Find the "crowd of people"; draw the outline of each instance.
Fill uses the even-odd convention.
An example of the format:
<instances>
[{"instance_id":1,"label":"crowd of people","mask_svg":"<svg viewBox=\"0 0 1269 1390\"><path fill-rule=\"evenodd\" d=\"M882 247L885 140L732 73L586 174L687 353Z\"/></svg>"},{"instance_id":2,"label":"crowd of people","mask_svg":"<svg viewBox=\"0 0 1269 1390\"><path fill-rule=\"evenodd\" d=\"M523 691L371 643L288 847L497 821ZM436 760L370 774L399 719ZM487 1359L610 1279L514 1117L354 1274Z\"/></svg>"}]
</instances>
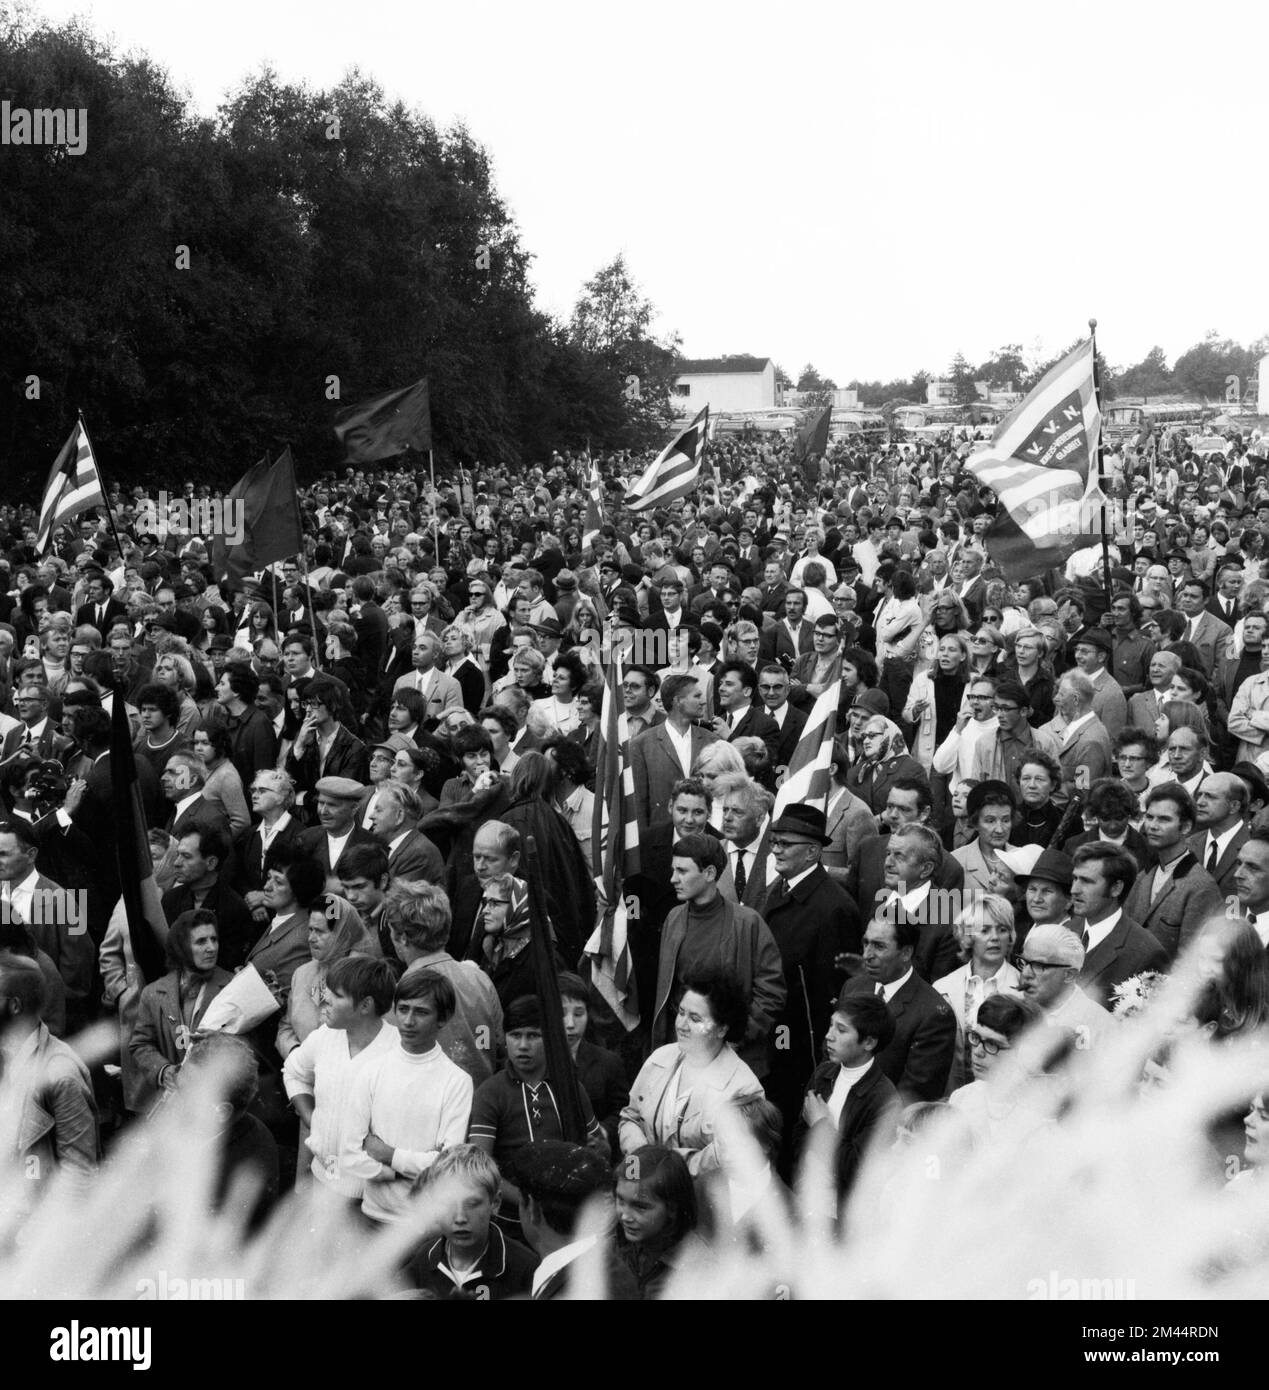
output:
<instances>
[{"instance_id":1,"label":"crowd of people","mask_svg":"<svg viewBox=\"0 0 1269 1390\"><path fill-rule=\"evenodd\" d=\"M599 461L607 520L586 531L590 458L566 453L525 472L478 465L432 493L423 473L346 470L302 488L305 550L240 581L213 571L208 537L147 527L144 488L63 525L39 555L33 507L0 507L0 975L0 1125L11 1156L38 1160L26 1208L53 1182L89 1183L121 1133L146 1125L210 1062L228 1072L216 1201L256 1229L287 1189L345 1205L368 1233L409 1219L425 1193L441 1214L404 1271L424 1297L558 1297L597 1241L612 1297L655 1297L704 1240L760 1243L763 1212L797 1213L791 1183L813 1144L831 1151L837 1203L846 1202L865 1163L940 1117L982 1144L1060 1124L1051 1078L1087 1064L1123 1024L1119 996L1148 994L1183 958L1199 961L1200 987L1183 1024L1215 1047L1260 1035L1269 1019L1269 441L1255 435L1220 454L1113 455L1108 472L1123 522L1103 549L1077 550L1066 568L1013 583L993 563L988 535L998 505L952 446L840 444L807 466L782 446L738 438L715 443L699 490L662 510L627 511L622 499L646 461L623 454ZM601 826L611 799L599 754L607 656L627 652L620 690L640 856L625 879L635 1028L624 1028L592 980ZM123 703L165 919L167 974L142 978L121 899L111 740L115 700ZM774 804L817 700L839 691L831 786L825 804ZM574 1075L551 1074L533 957L533 879L545 904ZM1260 1093L1208 1134L1214 1176L1264 1163L1269 1119ZM250 967L274 1006L245 1032L203 1025ZM114 1019L119 1049L102 1063L75 1050L83 1028ZM582 1215L598 1196L612 1199L611 1235L583 1234ZM762 1163L738 1162L729 1134L752 1135Z\"/></svg>"}]
</instances>

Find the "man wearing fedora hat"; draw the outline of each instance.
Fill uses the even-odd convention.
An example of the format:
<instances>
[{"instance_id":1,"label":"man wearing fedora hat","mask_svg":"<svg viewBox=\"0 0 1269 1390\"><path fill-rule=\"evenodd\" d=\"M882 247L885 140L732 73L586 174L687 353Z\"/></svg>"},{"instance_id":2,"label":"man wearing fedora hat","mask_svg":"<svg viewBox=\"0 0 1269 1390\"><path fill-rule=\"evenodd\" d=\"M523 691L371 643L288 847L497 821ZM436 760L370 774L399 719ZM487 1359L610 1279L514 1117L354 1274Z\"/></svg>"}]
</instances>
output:
<instances>
[{"instance_id":1,"label":"man wearing fedora hat","mask_svg":"<svg viewBox=\"0 0 1269 1390\"><path fill-rule=\"evenodd\" d=\"M1019 951L1027 933L1033 926L1048 924L1071 926L1071 911L1072 861L1070 855L1058 850L1045 848L1027 873L1016 874L1015 883L1022 894L1026 910L1026 921L1016 932L1015 949Z\"/></svg>"},{"instance_id":2,"label":"man wearing fedora hat","mask_svg":"<svg viewBox=\"0 0 1269 1390\"><path fill-rule=\"evenodd\" d=\"M839 953L858 953L863 945L858 908L851 898L828 874L821 862L825 845L829 845L825 813L816 806L797 804L787 806L769 829L771 854L778 877L767 892L761 913L779 948L787 993L785 1005L776 1022L779 1045L772 1049L769 1078L763 1084L769 1099L780 1108L785 1120L782 1159L791 1155L793 1132L809 1078L820 1060L821 1046L842 979L834 961Z\"/></svg>"}]
</instances>

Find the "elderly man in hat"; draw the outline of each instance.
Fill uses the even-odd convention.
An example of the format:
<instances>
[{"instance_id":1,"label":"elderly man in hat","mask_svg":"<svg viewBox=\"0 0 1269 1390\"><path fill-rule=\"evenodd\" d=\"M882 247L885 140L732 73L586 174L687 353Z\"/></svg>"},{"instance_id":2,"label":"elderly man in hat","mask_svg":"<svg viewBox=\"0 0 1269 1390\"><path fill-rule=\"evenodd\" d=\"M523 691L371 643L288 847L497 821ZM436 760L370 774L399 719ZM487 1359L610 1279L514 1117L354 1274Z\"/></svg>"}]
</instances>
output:
<instances>
[{"instance_id":1,"label":"elderly man in hat","mask_svg":"<svg viewBox=\"0 0 1269 1390\"><path fill-rule=\"evenodd\" d=\"M1018 946L1025 939L1026 931L1043 924L1071 925L1072 897L1071 898L1073 865L1070 855L1054 849L1045 848L1039 855L1029 872L1016 875L1015 882L1023 894L1029 922L1027 927L1018 933Z\"/></svg>"},{"instance_id":2,"label":"elderly man in hat","mask_svg":"<svg viewBox=\"0 0 1269 1390\"><path fill-rule=\"evenodd\" d=\"M773 823L769 831L771 858L777 877L768 889L761 912L781 954L787 999L776 1021L781 1045L772 1049L769 1078L763 1083L768 1097L785 1115L783 1155L790 1155L792 1135L808 1079L815 1069L841 978L835 959L841 953L858 954L863 944L858 906L821 865L824 849L829 843L824 812L815 806L791 803Z\"/></svg>"},{"instance_id":3,"label":"elderly man in hat","mask_svg":"<svg viewBox=\"0 0 1269 1390\"><path fill-rule=\"evenodd\" d=\"M1073 654L1076 666L1088 677L1093 686L1093 712L1101 721L1112 741L1127 724L1127 701L1124 691L1109 669L1114 648L1110 636L1101 628L1088 627L1078 634L1073 643Z\"/></svg>"},{"instance_id":4,"label":"elderly man in hat","mask_svg":"<svg viewBox=\"0 0 1269 1390\"><path fill-rule=\"evenodd\" d=\"M340 892L339 865L346 848L359 843L381 843L374 835L356 823L358 806L365 789L361 783L347 777L327 776L316 782L316 805L318 824L301 833L298 844L302 852L319 863L326 873L328 891Z\"/></svg>"}]
</instances>

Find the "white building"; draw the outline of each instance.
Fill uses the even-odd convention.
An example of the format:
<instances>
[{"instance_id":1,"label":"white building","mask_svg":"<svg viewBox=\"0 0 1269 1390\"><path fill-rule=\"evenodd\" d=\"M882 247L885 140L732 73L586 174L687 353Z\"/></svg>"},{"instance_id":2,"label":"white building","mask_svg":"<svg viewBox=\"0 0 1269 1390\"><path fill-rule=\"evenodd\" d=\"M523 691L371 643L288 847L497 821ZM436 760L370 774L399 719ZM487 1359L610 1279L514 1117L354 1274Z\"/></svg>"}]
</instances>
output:
<instances>
[{"instance_id":1,"label":"white building","mask_svg":"<svg viewBox=\"0 0 1269 1390\"><path fill-rule=\"evenodd\" d=\"M672 388L672 399L678 415L691 417L707 404L712 413L768 409L778 405L775 366L771 359L745 356L734 356L717 359L685 360Z\"/></svg>"}]
</instances>

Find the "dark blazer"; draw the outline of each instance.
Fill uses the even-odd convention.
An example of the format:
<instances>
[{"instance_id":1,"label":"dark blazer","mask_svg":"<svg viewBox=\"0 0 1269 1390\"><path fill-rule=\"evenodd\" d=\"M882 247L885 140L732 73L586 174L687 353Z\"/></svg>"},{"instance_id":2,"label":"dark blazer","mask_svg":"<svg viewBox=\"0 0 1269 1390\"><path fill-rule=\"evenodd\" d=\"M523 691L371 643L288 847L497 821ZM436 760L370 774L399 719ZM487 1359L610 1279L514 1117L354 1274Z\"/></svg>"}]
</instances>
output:
<instances>
[{"instance_id":1,"label":"dark blazer","mask_svg":"<svg viewBox=\"0 0 1269 1390\"><path fill-rule=\"evenodd\" d=\"M741 737L756 737L763 740L774 770L781 732L780 728L762 706L752 706L744 715L737 726L726 734L727 741L732 742Z\"/></svg>"},{"instance_id":2,"label":"dark blazer","mask_svg":"<svg viewBox=\"0 0 1269 1390\"><path fill-rule=\"evenodd\" d=\"M326 776L346 777L364 784L369 782L367 749L362 741L354 736L345 726L339 725L325 764L320 765L316 741L311 741L300 758L296 757L293 749L287 756L286 769L296 781L299 788L309 793L313 792L319 779Z\"/></svg>"},{"instance_id":3,"label":"dark blazer","mask_svg":"<svg viewBox=\"0 0 1269 1390\"><path fill-rule=\"evenodd\" d=\"M539 1263L538 1257L525 1246L505 1236L501 1228L494 1222L489 1225L488 1245L480 1260L481 1274L479 1281L458 1287L439 1267L446 1262L445 1238L441 1237L423 1246L406 1267L407 1276L415 1287L438 1299L457 1301L494 1301L525 1297L531 1290L533 1273Z\"/></svg>"},{"instance_id":4,"label":"dark blazer","mask_svg":"<svg viewBox=\"0 0 1269 1390\"><path fill-rule=\"evenodd\" d=\"M622 1061L615 1053L583 1039L579 1044L575 1062L578 1078L591 1103L594 1114L607 1135L612 1152L617 1154L617 1131L620 1114L629 1101L629 1084Z\"/></svg>"},{"instance_id":5,"label":"dark blazer","mask_svg":"<svg viewBox=\"0 0 1269 1390\"><path fill-rule=\"evenodd\" d=\"M368 674L368 680L372 681L384 662L388 638L389 626L387 618L381 607L372 601L362 603L359 614L351 621L358 638L357 652L360 664Z\"/></svg>"},{"instance_id":6,"label":"dark blazer","mask_svg":"<svg viewBox=\"0 0 1269 1390\"><path fill-rule=\"evenodd\" d=\"M906 918L920 925L920 936L913 955L913 966L919 976L930 983L934 983L958 968L961 962L953 930L953 921L965 901L960 890L950 895L933 883L930 893ZM878 915L890 920L899 914L899 904L884 907Z\"/></svg>"},{"instance_id":7,"label":"dark blazer","mask_svg":"<svg viewBox=\"0 0 1269 1390\"><path fill-rule=\"evenodd\" d=\"M1099 778L1115 775L1111 740L1105 725L1095 716L1078 730L1072 742L1061 745L1058 760L1063 772L1064 791L1069 795L1073 788L1086 790Z\"/></svg>"},{"instance_id":8,"label":"dark blazer","mask_svg":"<svg viewBox=\"0 0 1269 1390\"><path fill-rule=\"evenodd\" d=\"M301 852L317 861L329 875L338 872L338 864L332 866L329 860L329 846L325 827L318 825L302 831L298 838L298 845ZM360 843L383 845L383 841L354 822L352 830L344 846L340 861L349 848Z\"/></svg>"},{"instance_id":9,"label":"dark blazer","mask_svg":"<svg viewBox=\"0 0 1269 1390\"><path fill-rule=\"evenodd\" d=\"M97 628L104 640L111 626L116 619L127 618L126 606L112 596L106 603L104 620L99 624L96 619L96 605L90 603L82 605L75 613L75 627L91 625Z\"/></svg>"},{"instance_id":10,"label":"dark blazer","mask_svg":"<svg viewBox=\"0 0 1269 1390\"><path fill-rule=\"evenodd\" d=\"M1168 971L1168 955L1156 937L1126 914L1121 914L1120 920L1108 936L1087 954L1076 983L1092 998L1104 1007L1110 1008L1113 987L1135 975L1148 971ZM1086 925L1083 918L1076 918L1071 921L1071 930L1082 934Z\"/></svg>"},{"instance_id":11,"label":"dark blazer","mask_svg":"<svg viewBox=\"0 0 1269 1390\"><path fill-rule=\"evenodd\" d=\"M640 826L647 827L654 822L668 820L670 792L674 784L689 774L682 769L667 730L663 723L638 735L629 743L629 756L633 775L636 810ZM690 732L691 763L693 767L702 750L716 740L716 735L694 726Z\"/></svg>"},{"instance_id":12,"label":"dark blazer","mask_svg":"<svg viewBox=\"0 0 1269 1390\"><path fill-rule=\"evenodd\" d=\"M142 1087L133 1108L141 1113L147 1112L160 1095L158 1077L166 1066L179 1065L184 1053L176 1033L180 1025L178 971L172 971L145 987L141 993L133 1029L127 1044ZM211 1002L232 978L229 971L218 967L207 982L201 1002L192 1017L195 1029Z\"/></svg>"},{"instance_id":13,"label":"dark blazer","mask_svg":"<svg viewBox=\"0 0 1269 1390\"><path fill-rule=\"evenodd\" d=\"M204 899L202 907L216 914L219 946L218 964L231 972L244 964L249 950L259 932L259 928L243 898L226 883L222 872ZM170 924L183 912L195 908L193 891L187 885L176 885L163 894L162 903L165 919Z\"/></svg>"},{"instance_id":14,"label":"dark blazer","mask_svg":"<svg viewBox=\"0 0 1269 1390\"><path fill-rule=\"evenodd\" d=\"M744 895L738 899L730 861L731 842L725 842L724 847L728 852L728 865L719 881L720 892L731 901L739 901L745 906L760 910L764 904L768 888L768 868L770 856L770 819L758 844L752 865L747 868Z\"/></svg>"},{"instance_id":15,"label":"dark blazer","mask_svg":"<svg viewBox=\"0 0 1269 1390\"><path fill-rule=\"evenodd\" d=\"M409 881L423 881L443 887L445 878L445 866L439 851L428 837L417 831L410 831L397 848L389 853L389 874L394 880Z\"/></svg>"},{"instance_id":16,"label":"dark blazer","mask_svg":"<svg viewBox=\"0 0 1269 1390\"><path fill-rule=\"evenodd\" d=\"M603 1260L606 1274L606 1296L609 1301L640 1301L641 1297L637 1281L626 1262L617 1255L615 1247L611 1242L606 1242ZM546 1301L566 1297L576 1262L570 1262L550 1277L532 1297L532 1301Z\"/></svg>"},{"instance_id":17,"label":"dark blazer","mask_svg":"<svg viewBox=\"0 0 1269 1390\"><path fill-rule=\"evenodd\" d=\"M778 662L788 669L802 656L813 652L813 636L814 624L804 616L798 632L797 648L782 617L774 625L764 630L760 637L759 656L763 662Z\"/></svg>"},{"instance_id":18,"label":"dark blazer","mask_svg":"<svg viewBox=\"0 0 1269 1390\"><path fill-rule=\"evenodd\" d=\"M1124 846L1136 860L1140 869L1144 871L1151 869L1157 864L1157 859L1153 851L1140 832L1130 826L1127 831ZM1099 842L1099 832L1095 829L1080 833L1065 841L1061 847L1063 853L1073 856L1076 850L1086 844Z\"/></svg>"},{"instance_id":19,"label":"dark blazer","mask_svg":"<svg viewBox=\"0 0 1269 1390\"><path fill-rule=\"evenodd\" d=\"M791 760L808 718L808 714L786 702L783 725L778 725L778 739L774 760L775 767L787 767Z\"/></svg>"},{"instance_id":20,"label":"dark blazer","mask_svg":"<svg viewBox=\"0 0 1269 1390\"><path fill-rule=\"evenodd\" d=\"M1124 904L1124 912L1157 938L1171 961L1191 941L1208 916L1220 914L1224 904L1221 892L1215 880L1200 866L1196 857L1187 850L1181 857L1169 881L1155 900L1150 899L1154 871L1141 874L1136 880Z\"/></svg>"},{"instance_id":21,"label":"dark blazer","mask_svg":"<svg viewBox=\"0 0 1269 1390\"><path fill-rule=\"evenodd\" d=\"M238 842L238 863L236 873L236 885L241 893L260 891L264 887L265 872L263 864L263 849L258 824L243 832ZM290 821L277 833L270 846L270 852L288 849L296 843L305 827L293 812Z\"/></svg>"},{"instance_id":22,"label":"dark blazer","mask_svg":"<svg viewBox=\"0 0 1269 1390\"><path fill-rule=\"evenodd\" d=\"M871 920L877 908L888 895L884 880L884 863L888 842L888 835L874 834L860 841L850 860L843 886L856 903L862 919L865 923ZM946 851L940 867L935 873L933 881L936 887L948 890L961 890L965 884L963 866ZM948 969L956 968L956 961Z\"/></svg>"},{"instance_id":23,"label":"dark blazer","mask_svg":"<svg viewBox=\"0 0 1269 1390\"><path fill-rule=\"evenodd\" d=\"M228 818L201 795L177 816L174 805L168 818L167 829L172 836L178 838L195 830L218 829L224 834L229 842L234 841Z\"/></svg>"},{"instance_id":24,"label":"dark blazer","mask_svg":"<svg viewBox=\"0 0 1269 1390\"><path fill-rule=\"evenodd\" d=\"M859 761L852 765L847 774L847 785L852 792L868 805L875 815L880 815L885 808L890 788L894 782L902 778L915 777L928 781L928 769L910 754L902 754L879 763Z\"/></svg>"},{"instance_id":25,"label":"dark blazer","mask_svg":"<svg viewBox=\"0 0 1269 1390\"><path fill-rule=\"evenodd\" d=\"M50 716L46 720L43 730L32 746L32 752L42 760L55 759L62 760L73 747L73 741L61 733L55 720ZM23 744L26 732L26 726L20 723L6 734L0 749L0 761L6 762Z\"/></svg>"},{"instance_id":26,"label":"dark blazer","mask_svg":"<svg viewBox=\"0 0 1269 1390\"><path fill-rule=\"evenodd\" d=\"M840 952L858 953L862 948L862 932L857 906L820 864L791 889L779 878L766 895L761 912L780 952L787 994L784 1007L776 1018L769 1079L764 1083L770 1099L784 1111L789 1134L808 1077L822 1055L822 1043L842 981L835 962Z\"/></svg>"},{"instance_id":27,"label":"dark blazer","mask_svg":"<svg viewBox=\"0 0 1269 1390\"><path fill-rule=\"evenodd\" d=\"M901 1107L900 1097L894 1085L887 1077L878 1059L874 1060L868 1071L848 1092L838 1123L835 1163L836 1194L839 1202L847 1196L857 1177L859 1169L872 1143L879 1140L888 1144L896 1128ZM825 1101L829 1100L839 1070L837 1062L825 1062L815 1069L807 1091ZM799 1113L794 1139L794 1151L800 1155L810 1131Z\"/></svg>"},{"instance_id":28,"label":"dark blazer","mask_svg":"<svg viewBox=\"0 0 1269 1390\"><path fill-rule=\"evenodd\" d=\"M1235 834L1222 855L1218 858L1215 871L1207 870L1215 879L1222 894L1227 898L1236 896L1237 891L1233 881L1233 873L1238 852L1250 837L1250 830L1244 825ZM1207 869L1205 853L1207 830L1197 831L1189 837L1188 844L1197 861Z\"/></svg>"},{"instance_id":29,"label":"dark blazer","mask_svg":"<svg viewBox=\"0 0 1269 1390\"><path fill-rule=\"evenodd\" d=\"M308 938L309 912L300 909L282 921L274 932L266 927L249 951L246 962L253 965L265 979L270 972L275 976L279 985L288 993L295 970L312 958Z\"/></svg>"},{"instance_id":30,"label":"dark blazer","mask_svg":"<svg viewBox=\"0 0 1269 1390\"><path fill-rule=\"evenodd\" d=\"M894 1038L878 1058L883 1072L897 1088L904 1103L940 1100L944 1095L955 1052L957 1028L955 1015L945 1000L914 972L887 1005L896 1025ZM865 975L851 981L851 993L875 993L875 983Z\"/></svg>"}]
</instances>

